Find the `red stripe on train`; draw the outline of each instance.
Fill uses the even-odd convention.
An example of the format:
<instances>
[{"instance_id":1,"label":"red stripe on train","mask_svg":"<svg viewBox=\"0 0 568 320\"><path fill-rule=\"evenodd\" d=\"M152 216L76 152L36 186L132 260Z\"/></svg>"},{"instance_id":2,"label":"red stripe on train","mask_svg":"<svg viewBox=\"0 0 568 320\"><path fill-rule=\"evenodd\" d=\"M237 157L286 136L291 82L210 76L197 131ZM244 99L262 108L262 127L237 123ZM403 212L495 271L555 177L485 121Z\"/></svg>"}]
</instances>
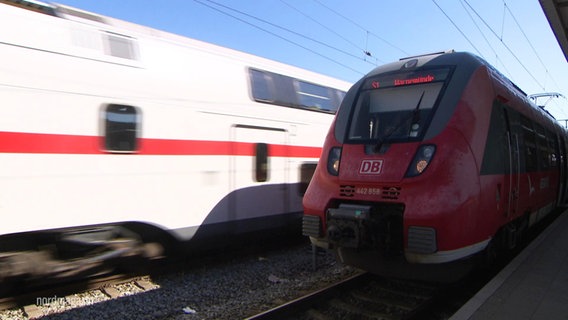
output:
<instances>
[{"instance_id":1,"label":"red stripe on train","mask_svg":"<svg viewBox=\"0 0 568 320\"><path fill-rule=\"evenodd\" d=\"M102 137L92 136L28 133L0 132L0 153L31 153L54 154L103 154L108 153L101 149ZM140 139L140 148L136 154L143 155L217 155L252 156L255 152L254 143L223 141L188 140L154 139ZM318 158L321 153L321 147L316 147L271 144L269 148L269 156L282 157L301 157Z\"/></svg>"}]
</instances>

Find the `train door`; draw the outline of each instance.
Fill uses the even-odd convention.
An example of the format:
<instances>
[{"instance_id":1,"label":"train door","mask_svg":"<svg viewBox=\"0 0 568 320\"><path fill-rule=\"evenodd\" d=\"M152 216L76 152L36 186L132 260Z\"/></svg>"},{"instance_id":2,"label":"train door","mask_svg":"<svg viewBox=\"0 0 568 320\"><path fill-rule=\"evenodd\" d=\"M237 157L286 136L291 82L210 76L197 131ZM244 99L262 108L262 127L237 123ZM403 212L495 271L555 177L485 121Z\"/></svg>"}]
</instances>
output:
<instances>
[{"instance_id":1,"label":"train door","mask_svg":"<svg viewBox=\"0 0 568 320\"><path fill-rule=\"evenodd\" d=\"M288 168L288 162L285 156L287 151L288 131L284 129L245 125L233 125L231 134L234 148L231 160L231 197L230 220L243 222L255 219L260 222L264 218L281 214L288 212L288 200L289 193L287 180Z\"/></svg>"},{"instance_id":2,"label":"train door","mask_svg":"<svg viewBox=\"0 0 568 320\"><path fill-rule=\"evenodd\" d=\"M566 142L564 136L560 136L557 143L558 147L555 151L557 155L559 171L559 191L557 205L566 205L567 199L566 200L567 195L567 191L568 185L566 180L567 178L567 173L568 165L566 157Z\"/></svg>"},{"instance_id":3,"label":"train door","mask_svg":"<svg viewBox=\"0 0 568 320\"><path fill-rule=\"evenodd\" d=\"M513 128L520 128L517 126L519 119L511 116L506 107L503 108L503 113L507 135L507 140L508 148L507 146L508 168L505 178L505 186L504 190L507 192L508 196L505 212L507 216L516 216L518 213L518 209L520 182L520 141L519 132Z\"/></svg>"}]
</instances>

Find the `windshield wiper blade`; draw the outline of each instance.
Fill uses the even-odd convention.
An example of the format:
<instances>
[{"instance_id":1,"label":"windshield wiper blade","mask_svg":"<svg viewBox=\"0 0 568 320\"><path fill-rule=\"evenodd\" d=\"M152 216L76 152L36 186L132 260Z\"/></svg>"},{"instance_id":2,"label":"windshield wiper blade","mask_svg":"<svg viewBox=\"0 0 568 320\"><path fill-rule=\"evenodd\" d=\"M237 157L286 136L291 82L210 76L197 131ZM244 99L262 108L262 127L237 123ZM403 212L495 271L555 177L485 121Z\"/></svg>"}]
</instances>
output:
<instances>
[{"instance_id":1,"label":"windshield wiper blade","mask_svg":"<svg viewBox=\"0 0 568 320\"><path fill-rule=\"evenodd\" d=\"M410 116L403 119L395 126L391 127L391 130L385 134L382 138L379 138L376 145L375 146L375 152L379 152L381 148L384 143L392 134L400 129L407 121L412 119L416 119L419 114L419 109L425 93L425 91L423 91L411 115Z\"/></svg>"},{"instance_id":2,"label":"windshield wiper blade","mask_svg":"<svg viewBox=\"0 0 568 320\"><path fill-rule=\"evenodd\" d=\"M419 116L419 110L421 102L423 99L425 92L424 90L414 110L413 111L412 118L414 123L420 119Z\"/></svg>"}]
</instances>

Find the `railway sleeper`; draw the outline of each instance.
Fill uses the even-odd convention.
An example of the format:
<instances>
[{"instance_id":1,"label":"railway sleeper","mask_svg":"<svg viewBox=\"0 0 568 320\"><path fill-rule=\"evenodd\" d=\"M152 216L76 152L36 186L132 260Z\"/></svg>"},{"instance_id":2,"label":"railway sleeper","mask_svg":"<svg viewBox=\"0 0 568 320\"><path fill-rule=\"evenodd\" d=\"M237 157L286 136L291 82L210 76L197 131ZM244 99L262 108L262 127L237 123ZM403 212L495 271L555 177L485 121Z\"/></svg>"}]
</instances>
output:
<instances>
[{"instance_id":1,"label":"railway sleeper","mask_svg":"<svg viewBox=\"0 0 568 320\"><path fill-rule=\"evenodd\" d=\"M403 301L394 297L379 297L360 291L354 291L350 294L356 299L362 301L366 303L378 303L392 306L405 311L412 311L415 307L417 303Z\"/></svg>"},{"instance_id":2,"label":"railway sleeper","mask_svg":"<svg viewBox=\"0 0 568 320\"><path fill-rule=\"evenodd\" d=\"M368 305L364 308L356 301L346 301L342 299L332 299L329 304L335 309L337 309L339 314L345 318L357 318L376 319L393 320L401 318L394 315L388 313L384 307L379 309L385 309L384 311L374 310Z\"/></svg>"}]
</instances>

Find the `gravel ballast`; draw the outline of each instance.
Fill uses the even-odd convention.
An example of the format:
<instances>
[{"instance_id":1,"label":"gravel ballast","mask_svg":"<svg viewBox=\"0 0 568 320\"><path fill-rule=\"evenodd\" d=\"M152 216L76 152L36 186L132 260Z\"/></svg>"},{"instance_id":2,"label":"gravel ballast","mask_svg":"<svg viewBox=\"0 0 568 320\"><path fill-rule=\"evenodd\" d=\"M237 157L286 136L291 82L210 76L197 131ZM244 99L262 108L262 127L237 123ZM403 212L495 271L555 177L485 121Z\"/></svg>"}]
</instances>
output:
<instances>
[{"instance_id":1,"label":"gravel ballast","mask_svg":"<svg viewBox=\"0 0 568 320\"><path fill-rule=\"evenodd\" d=\"M286 249L260 255L244 257L186 269L184 272L155 277L150 280L153 288L147 291L140 290L138 286L124 285L115 289L120 291L119 298L94 303L92 293L84 295L88 297L84 307L77 307L81 300L74 295L72 308L65 298L60 300L66 304L55 309L42 306L43 319L224 319L241 319L271 308L320 288L324 287L355 274L357 270L336 262L332 254L327 252L318 252L318 270L313 269L311 248L307 243L290 249ZM0 319L27 319L23 313L16 310L0 312Z\"/></svg>"}]
</instances>

